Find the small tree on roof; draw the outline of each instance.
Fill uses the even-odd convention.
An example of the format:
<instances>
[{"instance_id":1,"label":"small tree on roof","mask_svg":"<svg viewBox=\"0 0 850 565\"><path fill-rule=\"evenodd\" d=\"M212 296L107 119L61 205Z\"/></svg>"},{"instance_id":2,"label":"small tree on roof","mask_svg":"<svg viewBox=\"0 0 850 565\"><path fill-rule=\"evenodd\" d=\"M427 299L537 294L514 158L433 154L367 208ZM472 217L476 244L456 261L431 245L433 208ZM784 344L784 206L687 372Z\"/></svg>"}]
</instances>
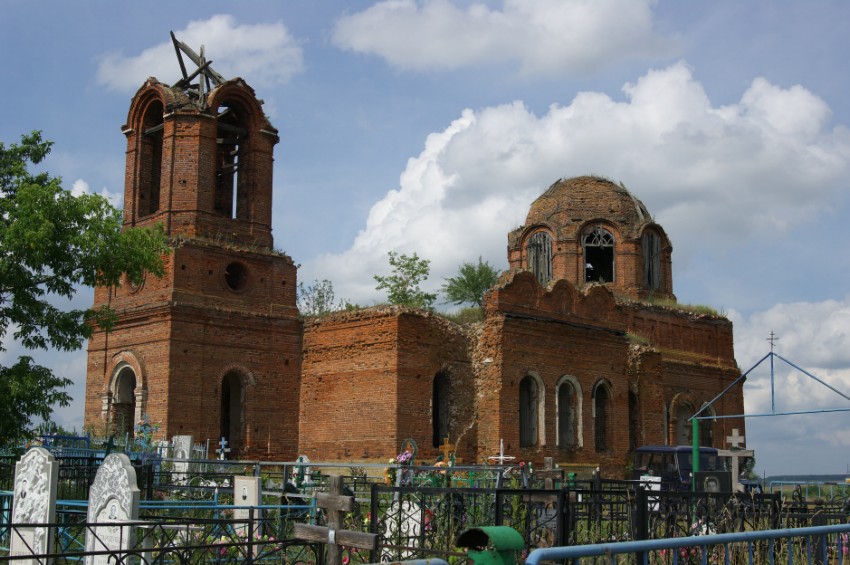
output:
<instances>
[{"instance_id":1,"label":"small tree on roof","mask_svg":"<svg viewBox=\"0 0 850 565\"><path fill-rule=\"evenodd\" d=\"M415 252L410 256L390 251L388 255L393 274L386 276L375 275L374 278L378 284L375 290L386 290L388 300L391 304L426 309L431 309L433 303L436 299L436 294L426 293L420 288L420 284L426 280L430 272L430 261L419 257Z\"/></svg>"}]
</instances>

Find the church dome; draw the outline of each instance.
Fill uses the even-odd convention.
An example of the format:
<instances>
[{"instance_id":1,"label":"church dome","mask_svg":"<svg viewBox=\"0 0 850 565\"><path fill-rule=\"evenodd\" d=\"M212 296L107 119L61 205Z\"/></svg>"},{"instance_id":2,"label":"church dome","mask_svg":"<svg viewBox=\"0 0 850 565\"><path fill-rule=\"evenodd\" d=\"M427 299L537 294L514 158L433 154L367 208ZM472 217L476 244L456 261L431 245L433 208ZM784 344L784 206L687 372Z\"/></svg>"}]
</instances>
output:
<instances>
[{"instance_id":1,"label":"church dome","mask_svg":"<svg viewBox=\"0 0 850 565\"><path fill-rule=\"evenodd\" d=\"M588 222L596 220L606 220L617 225L624 237L636 238L644 226L653 221L643 203L629 192L622 184L617 184L605 178L594 176L581 176L557 181L532 203L524 226L545 225L556 232L558 239L575 237L575 232Z\"/></svg>"}]
</instances>

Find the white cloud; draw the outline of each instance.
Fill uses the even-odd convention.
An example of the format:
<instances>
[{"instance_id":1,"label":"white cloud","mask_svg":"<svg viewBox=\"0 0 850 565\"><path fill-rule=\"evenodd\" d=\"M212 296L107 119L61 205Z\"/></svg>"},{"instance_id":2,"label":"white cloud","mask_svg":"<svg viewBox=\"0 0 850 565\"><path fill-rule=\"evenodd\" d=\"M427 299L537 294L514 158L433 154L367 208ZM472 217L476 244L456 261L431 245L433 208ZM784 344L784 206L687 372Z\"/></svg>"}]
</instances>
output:
<instances>
[{"instance_id":1,"label":"white cloud","mask_svg":"<svg viewBox=\"0 0 850 565\"><path fill-rule=\"evenodd\" d=\"M736 356L743 371L748 371L770 351L768 340L772 331L777 338L776 353L782 357L774 359L774 380L771 386L769 358L750 371L744 387L746 414L777 414L812 411L814 414L796 414L751 418L747 420L748 445L756 448L757 470L767 469L768 473L820 472L827 473L844 472L845 459L824 457L824 450L846 451L850 445L850 412L826 412L837 409L850 409L850 401L817 381L821 381L850 397L850 295L841 300L779 304L745 318L732 311L729 316L734 321ZM818 461L833 465L815 470L811 464ZM793 460L788 458L788 453L795 453Z\"/></svg>"},{"instance_id":2,"label":"white cloud","mask_svg":"<svg viewBox=\"0 0 850 565\"><path fill-rule=\"evenodd\" d=\"M287 82L296 74L303 70L303 54L299 42L290 33L282 21L268 24L238 24L232 15L215 15L208 19L191 21L185 29L175 31L175 37L197 52L204 46L206 59L213 61L212 67L227 79L239 76L255 86L269 86ZM174 82L181 76L173 45L170 40L146 49L136 56L127 56L119 52L105 54L100 62L97 73L97 82L117 91L134 91L150 76L155 76L165 82ZM193 64L184 56L188 72L194 69Z\"/></svg>"},{"instance_id":3,"label":"white cloud","mask_svg":"<svg viewBox=\"0 0 850 565\"><path fill-rule=\"evenodd\" d=\"M121 208L123 203L123 193L116 193L109 191L105 186L101 190L100 195L109 201L112 206L117 208ZM82 179L78 179L73 183L70 191L74 196L78 196L91 193L90 188L88 183Z\"/></svg>"},{"instance_id":4,"label":"white cloud","mask_svg":"<svg viewBox=\"0 0 850 565\"><path fill-rule=\"evenodd\" d=\"M491 9L480 3L474 3L464 10L448 0L384 0L363 11L342 17L336 24L332 41L339 47L361 53L377 55L398 68L414 70L448 70L507 61L518 63L525 74L548 74L568 72L586 74L597 68L627 59L658 54L669 49L670 41L655 34L652 28L652 0L505 0L500 9Z\"/></svg>"},{"instance_id":5,"label":"white cloud","mask_svg":"<svg viewBox=\"0 0 850 565\"><path fill-rule=\"evenodd\" d=\"M398 187L373 206L365 226L349 250L339 255L326 255L306 264L301 277L333 279L340 296L367 303L377 299L371 274L387 271L386 251L416 252L432 261L432 286L436 288L443 277L452 276L461 262L481 255L499 268L506 268L506 232L523 223L530 203L557 178L593 173L623 181L649 208L670 235L676 249L673 261L683 261L706 242L705 233L712 233L712 245L737 244L744 238L777 232L814 216L839 189L850 168L850 135L844 126L827 130L829 111L824 102L801 86L784 89L757 78L743 94L740 103L719 107L713 105L685 62L649 72L634 83L624 86L626 101L617 101L602 92L581 92L566 107L554 103L546 114L538 117L521 102L464 112L443 131L429 135L422 153L409 160Z\"/></svg>"}]
</instances>

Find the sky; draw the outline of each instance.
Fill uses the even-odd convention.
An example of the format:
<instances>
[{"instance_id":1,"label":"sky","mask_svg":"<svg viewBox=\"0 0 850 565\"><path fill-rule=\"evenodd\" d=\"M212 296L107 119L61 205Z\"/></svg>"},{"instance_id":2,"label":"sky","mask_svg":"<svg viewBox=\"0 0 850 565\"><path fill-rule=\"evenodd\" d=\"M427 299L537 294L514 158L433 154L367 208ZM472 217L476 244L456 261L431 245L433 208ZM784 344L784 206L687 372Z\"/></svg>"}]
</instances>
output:
<instances>
[{"instance_id":1,"label":"sky","mask_svg":"<svg viewBox=\"0 0 850 565\"><path fill-rule=\"evenodd\" d=\"M849 2L838 1L508 0L397 0L346 2L334 0L133 2L3 0L0 4L0 141L8 145L36 128L56 144L44 166L71 190L104 194L122 206L125 140L121 132L132 96L149 75L170 83L180 76L168 31L198 51L202 44L215 69L227 78L241 77L254 87L281 139L275 153L273 227L276 247L296 260L300 281L332 280L337 298L367 305L383 302L372 275L389 273L387 252L414 253L431 261L427 290L437 290L462 262L483 259L506 270L507 233L523 223L530 203L558 178L595 173L621 183L642 200L673 242L674 291L681 303L712 305L734 321L736 362L746 372L769 352L771 331L778 337L775 351L819 380L777 360L773 386L768 362L751 371L743 389L747 414L822 411L816 414L748 418L745 443L756 452L757 473L846 473L850 468L850 413L850 401L819 382L850 395L850 226L850 143ZM34 352L36 360L73 380L74 405L56 412L57 423L82 429L86 352L50 352ZM7 335L0 364L23 352ZM72 304L87 308L94 293L81 288Z\"/></svg>"}]
</instances>

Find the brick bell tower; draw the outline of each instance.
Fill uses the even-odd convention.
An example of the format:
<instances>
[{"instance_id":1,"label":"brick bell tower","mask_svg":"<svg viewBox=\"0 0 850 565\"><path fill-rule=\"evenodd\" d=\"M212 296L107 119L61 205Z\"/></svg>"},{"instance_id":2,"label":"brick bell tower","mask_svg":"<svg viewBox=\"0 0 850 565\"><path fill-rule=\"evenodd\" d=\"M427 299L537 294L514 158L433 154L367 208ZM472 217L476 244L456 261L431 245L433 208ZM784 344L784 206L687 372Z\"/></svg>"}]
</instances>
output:
<instances>
[{"instance_id":1,"label":"brick bell tower","mask_svg":"<svg viewBox=\"0 0 850 565\"><path fill-rule=\"evenodd\" d=\"M127 139L124 202L124 226L163 225L172 251L166 258L163 278L149 276L141 285L123 285L95 290L94 308L107 305L116 312L118 322L110 332L97 331L88 344L85 425L132 433L133 426L145 417L161 426L155 438L192 434L197 442L210 440L211 447L226 437L233 457L291 458L297 456L299 387L302 325L296 307L296 267L290 257L274 250L271 230L273 149L280 137L268 121L252 88L241 79L224 80L204 59L172 36L184 78L171 87L150 77L134 96L123 132ZM198 68L189 75L183 62L184 53Z\"/></svg>"}]
</instances>

